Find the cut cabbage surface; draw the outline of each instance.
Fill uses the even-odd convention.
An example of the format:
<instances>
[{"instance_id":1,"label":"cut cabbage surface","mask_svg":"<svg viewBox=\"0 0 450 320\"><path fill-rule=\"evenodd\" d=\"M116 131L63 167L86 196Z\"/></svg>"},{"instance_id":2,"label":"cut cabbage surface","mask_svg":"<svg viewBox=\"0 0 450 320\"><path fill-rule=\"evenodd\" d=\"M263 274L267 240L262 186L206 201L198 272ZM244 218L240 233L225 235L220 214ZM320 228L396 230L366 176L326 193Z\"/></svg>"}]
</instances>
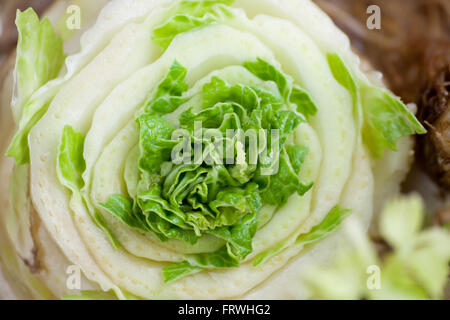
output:
<instances>
[{"instance_id":1,"label":"cut cabbage surface","mask_svg":"<svg viewBox=\"0 0 450 320\"><path fill-rule=\"evenodd\" d=\"M407 171L412 153L412 134L426 132L404 104L380 84L360 70L358 58L351 50L348 38L310 0L113 0L104 6L94 26L82 35L80 52L65 56L62 42L46 19L40 21L31 9L18 13L19 41L15 73L16 85L13 106L17 129L7 151L2 168L2 182L9 178L9 200L2 198L1 225L8 237L0 249L2 261L11 278L21 282L16 295L38 298L201 299L246 298L307 298L299 277L308 265L326 262L340 242L340 224L355 218L368 227L374 208L395 192ZM201 153L175 160L180 145L193 150L201 145ZM80 269L80 288L68 287L69 270ZM256 145L245 133L262 130L267 134L255 136ZM217 142L226 143L226 150L216 147Z\"/></svg>"}]
</instances>

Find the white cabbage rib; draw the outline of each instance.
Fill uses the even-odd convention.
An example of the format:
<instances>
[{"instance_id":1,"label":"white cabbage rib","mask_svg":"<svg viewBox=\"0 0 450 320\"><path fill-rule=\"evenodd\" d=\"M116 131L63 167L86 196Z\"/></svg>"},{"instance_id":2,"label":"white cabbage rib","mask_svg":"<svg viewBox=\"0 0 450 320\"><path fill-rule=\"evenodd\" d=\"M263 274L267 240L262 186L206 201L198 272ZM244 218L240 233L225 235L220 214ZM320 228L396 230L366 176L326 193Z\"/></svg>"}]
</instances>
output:
<instances>
[{"instance_id":1,"label":"white cabbage rib","mask_svg":"<svg viewBox=\"0 0 450 320\"><path fill-rule=\"evenodd\" d=\"M95 26L82 37L80 53L67 59L67 74L49 83L35 94L36 99L48 95L55 95L47 112L30 133L30 190L34 208L47 232L45 248L57 247L64 254L64 267L68 262L79 266L88 280L105 291L113 289L120 299L127 292L142 298L302 298L304 294L296 280L301 272L319 256L326 257L338 243L339 233L324 240L310 251L302 253L303 245L294 243L296 238L321 222L335 205L353 210L352 219L361 219L367 225L372 214L375 194L378 200L377 179L372 173L383 167L383 178L397 171L399 181L408 163L408 152L390 153L374 164L361 139L359 119L355 119L352 97L334 78L327 61L326 53L338 53L362 81L369 81L359 70L359 60L351 51L347 37L335 27L329 18L308 0L238 0L232 5L233 18L221 24L214 24L177 35L165 53L153 42L151 30L162 20L171 1L115 0L103 9ZM241 66L259 57L287 73L308 92L319 110L309 123L298 126L294 136L295 143L309 147L309 154L301 170L302 181L314 181L314 188L303 196L292 195L285 206L274 212L275 208L266 207L261 210L268 217L253 239L253 251L238 268L206 271L165 284L161 268L173 262L183 261L187 254L216 251L224 243L206 235L193 246L177 240L161 242L152 234L145 234L131 229L97 205L116 193L133 195L137 178L132 164L137 162L139 133L135 119L148 95L154 90L175 59L187 69L188 96L195 95L215 74L231 83L257 84L271 90L278 90L253 76ZM82 192L102 214L109 227L122 245L120 249L114 248L103 231L96 225L83 202L74 196L57 180L56 159L63 129L67 124L86 135L84 150L86 169L83 175L86 185ZM253 266L254 256L283 243L292 244L264 264ZM179 112L191 106L187 104L166 118L174 123ZM65 291L54 287L49 289L58 297ZM387 169L385 163L396 159L395 165ZM407 150L409 138L400 143Z\"/></svg>"}]
</instances>

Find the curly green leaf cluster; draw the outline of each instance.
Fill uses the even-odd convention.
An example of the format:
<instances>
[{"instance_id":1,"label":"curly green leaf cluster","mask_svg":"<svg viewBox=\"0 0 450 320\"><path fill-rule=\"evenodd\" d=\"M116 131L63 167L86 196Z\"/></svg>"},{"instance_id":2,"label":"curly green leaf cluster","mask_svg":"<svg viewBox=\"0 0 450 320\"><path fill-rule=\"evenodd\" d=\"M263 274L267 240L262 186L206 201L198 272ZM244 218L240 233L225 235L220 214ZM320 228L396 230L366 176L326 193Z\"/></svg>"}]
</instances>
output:
<instances>
[{"instance_id":1,"label":"curly green leaf cluster","mask_svg":"<svg viewBox=\"0 0 450 320\"><path fill-rule=\"evenodd\" d=\"M179 128L164 118L192 98L187 96L187 85L184 80L188 71L176 61L149 100L145 103L144 110L136 119L140 132L139 144L140 152L138 163L140 178L137 195L133 200L120 195L113 195L101 206L131 227L155 234L160 241L175 239L195 244L203 235L211 235L223 240L226 246L216 252L193 255L181 264L172 265L164 269L166 282L208 268L234 267L252 251L252 239L257 229L257 212L264 204L283 206L292 194L304 195L311 187L313 183L305 184L300 181L299 172L308 151L306 147L296 145L291 141L294 131L306 118L289 100L293 88L282 73L265 61L258 58L257 62L246 63L248 69L263 80L275 82L281 90L282 81L288 89L282 88L289 93L277 95L262 88L240 84L231 85L215 75L203 86L200 105L186 109L179 117ZM315 106L308 97L309 108L314 114ZM268 69L264 76L258 71Z\"/></svg>"}]
</instances>

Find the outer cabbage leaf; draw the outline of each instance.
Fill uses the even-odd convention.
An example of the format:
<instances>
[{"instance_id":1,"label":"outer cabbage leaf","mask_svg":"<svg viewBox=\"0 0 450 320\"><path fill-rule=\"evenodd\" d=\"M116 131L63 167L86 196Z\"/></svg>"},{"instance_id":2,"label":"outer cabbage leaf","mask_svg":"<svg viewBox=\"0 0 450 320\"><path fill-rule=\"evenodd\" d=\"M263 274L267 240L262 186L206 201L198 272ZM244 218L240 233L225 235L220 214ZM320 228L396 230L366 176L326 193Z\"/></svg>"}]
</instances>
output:
<instances>
[{"instance_id":1,"label":"outer cabbage leaf","mask_svg":"<svg viewBox=\"0 0 450 320\"><path fill-rule=\"evenodd\" d=\"M84 137L81 133L76 131L70 126L65 126L62 135L57 157L57 175L62 185L71 190L73 196L82 200L89 211L94 221L108 236L114 247L118 248L120 245L112 233L108 228L102 216L96 211L91 206L86 198L81 195L81 188L85 185L82 175L86 167L85 161L83 157Z\"/></svg>"},{"instance_id":2,"label":"outer cabbage leaf","mask_svg":"<svg viewBox=\"0 0 450 320\"><path fill-rule=\"evenodd\" d=\"M233 4L233 0L214 0L202 1L196 0L194 1L181 1L172 11L172 16L164 23L153 30L153 41L165 49L168 47L176 35L186 32L190 30L223 20L232 16L231 12L227 9L227 5Z\"/></svg>"},{"instance_id":3,"label":"outer cabbage leaf","mask_svg":"<svg viewBox=\"0 0 450 320\"><path fill-rule=\"evenodd\" d=\"M29 162L28 134L33 127L46 111L48 107L49 101L31 101L32 94L49 81L57 77L64 62L64 58L62 40L56 36L48 18L39 21L37 14L31 8L21 12L17 12L16 24L19 32L19 37L17 51L15 75L17 85L15 94L16 98L14 102L15 108L23 109L21 113L21 118L19 122L19 128L15 135L7 152L6 155L10 157L14 157L17 164L24 164Z\"/></svg>"},{"instance_id":4,"label":"outer cabbage leaf","mask_svg":"<svg viewBox=\"0 0 450 320\"><path fill-rule=\"evenodd\" d=\"M401 137L416 133L421 134L427 133L425 129L415 117L401 101L384 89L370 86L362 81L358 82L356 78L342 60L337 54L328 54L327 56L329 65L334 77L338 83L348 90L353 99L355 105L361 104L364 121L362 131L364 142L376 157L382 157L386 148L396 151L396 142Z\"/></svg>"},{"instance_id":5,"label":"outer cabbage leaf","mask_svg":"<svg viewBox=\"0 0 450 320\"><path fill-rule=\"evenodd\" d=\"M335 206L319 224L315 226L307 233L299 235L293 242L298 245L303 245L301 246L312 244L328 236L338 228L342 222L351 212L351 210L338 208L340 206ZM288 240L281 243L272 249L264 252L255 257L254 266L257 266L268 261L268 260L272 258L285 249L290 245L290 241Z\"/></svg>"}]
</instances>

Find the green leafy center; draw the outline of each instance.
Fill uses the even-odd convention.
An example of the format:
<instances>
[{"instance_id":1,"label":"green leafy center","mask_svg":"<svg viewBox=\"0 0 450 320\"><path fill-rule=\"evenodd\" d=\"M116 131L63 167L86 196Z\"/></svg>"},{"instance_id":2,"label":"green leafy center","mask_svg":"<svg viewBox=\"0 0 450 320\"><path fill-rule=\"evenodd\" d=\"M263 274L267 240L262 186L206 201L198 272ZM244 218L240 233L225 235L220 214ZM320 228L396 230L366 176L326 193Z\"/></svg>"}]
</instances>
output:
<instances>
[{"instance_id":1,"label":"green leafy center","mask_svg":"<svg viewBox=\"0 0 450 320\"><path fill-rule=\"evenodd\" d=\"M257 213L263 205L283 206L294 192L302 195L310 189L312 184L303 184L299 178L301 166L308 152L307 148L293 144L294 130L306 119L307 114L300 113L298 104L288 100L292 93L293 101L297 101L299 89L291 84L282 73L263 60L245 64L248 70L265 81L272 81L284 90L279 95L258 87L241 84L230 84L215 75L204 85L201 92L188 97L187 85L184 80L188 71L175 60L168 73L146 103L143 111L136 119L140 131L139 140L140 156L138 162L140 178L135 199L128 199L120 195L114 195L102 206L130 226L155 234L162 241L176 239L195 244L199 238L207 234L223 240L225 244L224 248L195 261L206 261L216 267L215 262L220 261L219 267L234 267L252 251L252 239L257 229ZM179 108L184 111L179 113L177 124L169 121L166 117ZM306 102L314 113L316 108L305 92ZM262 78L258 72L261 68L268 69Z\"/></svg>"}]
</instances>

